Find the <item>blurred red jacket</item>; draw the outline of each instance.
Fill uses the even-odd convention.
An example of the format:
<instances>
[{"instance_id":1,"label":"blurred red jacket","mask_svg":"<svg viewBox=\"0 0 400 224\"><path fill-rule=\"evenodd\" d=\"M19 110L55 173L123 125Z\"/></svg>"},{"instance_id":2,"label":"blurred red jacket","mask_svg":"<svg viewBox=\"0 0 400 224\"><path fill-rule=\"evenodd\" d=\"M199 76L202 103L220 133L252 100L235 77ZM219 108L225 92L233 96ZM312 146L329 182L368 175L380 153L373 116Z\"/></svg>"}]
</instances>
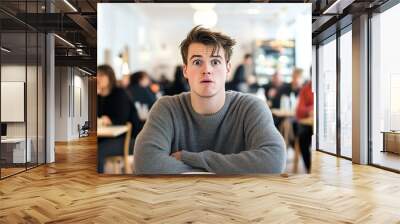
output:
<instances>
[{"instance_id":1,"label":"blurred red jacket","mask_svg":"<svg viewBox=\"0 0 400 224\"><path fill-rule=\"evenodd\" d=\"M312 115L313 111L314 102L313 99L313 95L312 90L311 81L308 81L303 87L300 92L299 94L298 103L296 110L296 118L299 119L297 120L306 118Z\"/></svg>"}]
</instances>

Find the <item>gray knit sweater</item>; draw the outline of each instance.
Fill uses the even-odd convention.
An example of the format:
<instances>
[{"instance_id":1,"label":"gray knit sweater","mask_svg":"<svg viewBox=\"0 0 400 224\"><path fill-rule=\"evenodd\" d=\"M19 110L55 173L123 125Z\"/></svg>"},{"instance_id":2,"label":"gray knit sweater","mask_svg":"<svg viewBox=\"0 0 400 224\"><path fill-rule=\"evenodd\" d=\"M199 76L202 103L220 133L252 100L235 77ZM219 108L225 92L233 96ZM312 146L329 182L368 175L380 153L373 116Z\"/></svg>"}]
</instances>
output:
<instances>
[{"instance_id":1,"label":"gray knit sweater","mask_svg":"<svg viewBox=\"0 0 400 224\"><path fill-rule=\"evenodd\" d=\"M167 96L160 98L152 108L148 119L144 127L138 136L135 143L134 162L136 174L175 174L194 171L206 171L218 174L272 173L282 173L286 163L286 151L284 142L282 137L275 127L271 113L266 103L253 96L227 90L224 106L217 113L210 115L203 115L196 113L192 107L189 92L174 96ZM182 149L182 161L178 161L170 154Z\"/></svg>"}]
</instances>

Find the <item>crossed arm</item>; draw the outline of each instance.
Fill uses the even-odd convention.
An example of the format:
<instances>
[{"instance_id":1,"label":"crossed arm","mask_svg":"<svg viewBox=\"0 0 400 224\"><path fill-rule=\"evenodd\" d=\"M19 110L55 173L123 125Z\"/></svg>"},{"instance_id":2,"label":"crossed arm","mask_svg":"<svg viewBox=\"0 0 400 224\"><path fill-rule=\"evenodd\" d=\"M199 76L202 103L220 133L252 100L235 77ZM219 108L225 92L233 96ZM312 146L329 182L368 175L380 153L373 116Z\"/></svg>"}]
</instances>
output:
<instances>
[{"instance_id":1,"label":"crossed arm","mask_svg":"<svg viewBox=\"0 0 400 224\"><path fill-rule=\"evenodd\" d=\"M206 171L221 174L267 173L280 173L285 169L286 153L284 142L281 136L274 126L271 113L265 104L256 102L248 112L249 114L245 116L245 137L251 148L236 154L223 154L208 150L200 152L190 152L183 150L172 153L170 149L172 138L172 119L164 119L168 116L168 112L162 102L158 102L153 107L150 117L141 133L138 137L135 146L135 172L138 174L174 174L195 171Z\"/></svg>"}]
</instances>

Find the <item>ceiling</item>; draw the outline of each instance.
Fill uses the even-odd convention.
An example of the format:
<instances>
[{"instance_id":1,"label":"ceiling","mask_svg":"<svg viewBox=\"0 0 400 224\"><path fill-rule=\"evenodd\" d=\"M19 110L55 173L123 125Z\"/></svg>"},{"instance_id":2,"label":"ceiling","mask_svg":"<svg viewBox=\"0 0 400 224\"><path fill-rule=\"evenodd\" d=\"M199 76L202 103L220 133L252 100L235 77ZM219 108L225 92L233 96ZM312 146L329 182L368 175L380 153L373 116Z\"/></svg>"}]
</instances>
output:
<instances>
[{"instance_id":1,"label":"ceiling","mask_svg":"<svg viewBox=\"0 0 400 224\"><path fill-rule=\"evenodd\" d=\"M307 7L299 7L297 8L288 6L291 4L253 4L244 3L230 4L226 3L222 4L184 4L180 3L162 4L151 4L134 4L130 5L131 8L138 9L155 23L160 24L164 22L176 21L182 23L192 23L192 21L187 18L192 18L194 13L196 12L195 8L199 7L208 8L207 5L213 9L218 16L218 23L228 23L234 25L244 25L241 27L253 26L255 21L260 22L261 20L263 24L274 24L278 23L287 24L293 23L293 19L297 17L297 15L307 11Z\"/></svg>"}]
</instances>

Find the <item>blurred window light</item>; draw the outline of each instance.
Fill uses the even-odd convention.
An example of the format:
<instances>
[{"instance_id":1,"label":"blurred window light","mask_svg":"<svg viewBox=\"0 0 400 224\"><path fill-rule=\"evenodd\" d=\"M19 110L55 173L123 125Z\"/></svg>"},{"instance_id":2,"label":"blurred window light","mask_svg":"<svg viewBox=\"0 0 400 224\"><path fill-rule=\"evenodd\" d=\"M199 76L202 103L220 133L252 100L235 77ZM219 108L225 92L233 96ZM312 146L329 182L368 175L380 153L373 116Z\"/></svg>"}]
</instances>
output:
<instances>
[{"instance_id":1,"label":"blurred window light","mask_svg":"<svg viewBox=\"0 0 400 224\"><path fill-rule=\"evenodd\" d=\"M248 8L247 13L253 15L260 14L260 10L259 9L251 8L253 9L249 9Z\"/></svg>"},{"instance_id":2,"label":"blurred window light","mask_svg":"<svg viewBox=\"0 0 400 224\"><path fill-rule=\"evenodd\" d=\"M276 35L276 39L279 40L287 40L292 38L292 35L290 31L287 27L286 25L281 25L277 31Z\"/></svg>"},{"instance_id":3,"label":"blurred window light","mask_svg":"<svg viewBox=\"0 0 400 224\"><path fill-rule=\"evenodd\" d=\"M127 62L125 62L122 64L122 68L121 72L123 75L127 75L131 73L130 72L129 66Z\"/></svg>"},{"instance_id":4,"label":"blurred window light","mask_svg":"<svg viewBox=\"0 0 400 224\"><path fill-rule=\"evenodd\" d=\"M193 16L194 24L197 25L201 25L207 28L211 28L215 26L217 23L218 18L216 12L213 10L202 10L200 11L196 11Z\"/></svg>"},{"instance_id":5,"label":"blurred window light","mask_svg":"<svg viewBox=\"0 0 400 224\"><path fill-rule=\"evenodd\" d=\"M216 4L214 3L190 3L190 7L197 11L210 10L214 9L214 8Z\"/></svg>"}]
</instances>

